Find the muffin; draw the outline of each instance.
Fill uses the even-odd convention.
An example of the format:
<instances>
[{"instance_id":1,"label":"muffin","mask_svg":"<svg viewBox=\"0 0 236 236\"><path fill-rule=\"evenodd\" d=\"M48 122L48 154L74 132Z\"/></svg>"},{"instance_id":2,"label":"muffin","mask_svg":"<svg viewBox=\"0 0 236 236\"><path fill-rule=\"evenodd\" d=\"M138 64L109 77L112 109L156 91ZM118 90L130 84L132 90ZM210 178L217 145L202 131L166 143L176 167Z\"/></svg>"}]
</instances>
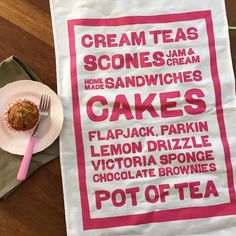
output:
<instances>
[{"instance_id":1,"label":"muffin","mask_svg":"<svg viewBox=\"0 0 236 236\"><path fill-rule=\"evenodd\" d=\"M25 99L21 99L16 101L9 106L6 110L5 117L5 121L9 128L14 131L28 131L34 128L38 122L39 118L39 110L37 106L32 102L29 100Z\"/></svg>"}]
</instances>

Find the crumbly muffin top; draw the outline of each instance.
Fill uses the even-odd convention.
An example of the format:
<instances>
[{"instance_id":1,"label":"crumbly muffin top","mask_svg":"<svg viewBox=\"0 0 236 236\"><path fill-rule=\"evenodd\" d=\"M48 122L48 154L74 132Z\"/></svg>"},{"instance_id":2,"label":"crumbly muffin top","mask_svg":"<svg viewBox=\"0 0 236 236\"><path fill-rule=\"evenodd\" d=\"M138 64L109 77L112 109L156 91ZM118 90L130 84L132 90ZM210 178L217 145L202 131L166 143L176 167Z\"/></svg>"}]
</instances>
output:
<instances>
[{"instance_id":1,"label":"crumbly muffin top","mask_svg":"<svg viewBox=\"0 0 236 236\"><path fill-rule=\"evenodd\" d=\"M36 105L35 106L32 102L25 100L17 102L10 107L7 113L7 116L8 122L11 128L18 131L26 131L31 129L37 124L39 117L39 111Z\"/></svg>"}]
</instances>

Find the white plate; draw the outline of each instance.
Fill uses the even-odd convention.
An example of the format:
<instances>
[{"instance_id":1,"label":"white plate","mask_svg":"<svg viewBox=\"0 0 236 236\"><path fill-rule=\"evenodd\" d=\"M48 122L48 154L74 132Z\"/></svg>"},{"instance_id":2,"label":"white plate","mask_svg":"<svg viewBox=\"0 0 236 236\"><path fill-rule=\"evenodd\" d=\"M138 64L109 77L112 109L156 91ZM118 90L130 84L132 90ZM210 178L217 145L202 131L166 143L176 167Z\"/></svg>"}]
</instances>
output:
<instances>
[{"instance_id":1,"label":"white plate","mask_svg":"<svg viewBox=\"0 0 236 236\"><path fill-rule=\"evenodd\" d=\"M58 136L61 130L63 123L63 108L61 103L56 93L47 86L39 82L32 81L28 80L22 80L11 83L0 89L0 147L8 152L15 154L23 155L25 153L31 134L32 133L25 133L15 132L10 131L4 122L4 112L6 107L12 102L17 99L26 98L30 100L36 104L39 104L40 98L42 94L46 94L50 95L51 99L51 104L50 113L49 117L44 120L40 125L39 130L38 142L35 148L34 153L39 152L43 150L51 144Z\"/></svg>"}]
</instances>

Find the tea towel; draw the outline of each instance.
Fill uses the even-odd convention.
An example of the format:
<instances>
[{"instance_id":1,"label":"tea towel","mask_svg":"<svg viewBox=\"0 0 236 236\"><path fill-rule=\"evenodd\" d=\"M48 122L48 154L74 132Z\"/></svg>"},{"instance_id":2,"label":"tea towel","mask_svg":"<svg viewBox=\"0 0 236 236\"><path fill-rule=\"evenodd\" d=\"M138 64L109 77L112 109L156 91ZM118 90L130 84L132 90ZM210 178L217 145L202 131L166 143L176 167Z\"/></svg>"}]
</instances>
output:
<instances>
[{"instance_id":1,"label":"tea towel","mask_svg":"<svg viewBox=\"0 0 236 236\"><path fill-rule=\"evenodd\" d=\"M103 0L99 1L91 0L63 1L51 0L51 9L56 52L58 93L62 100L66 113L64 129L61 138L60 156L61 160L67 227L68 235L131 236L208 235L236 235L236 216L235 172L236 160L235 86L230 54L226 12L223 0L192 1L182 0L177 1L171 0L148 1L140 0Z\"/></svg>"}]
</instances>

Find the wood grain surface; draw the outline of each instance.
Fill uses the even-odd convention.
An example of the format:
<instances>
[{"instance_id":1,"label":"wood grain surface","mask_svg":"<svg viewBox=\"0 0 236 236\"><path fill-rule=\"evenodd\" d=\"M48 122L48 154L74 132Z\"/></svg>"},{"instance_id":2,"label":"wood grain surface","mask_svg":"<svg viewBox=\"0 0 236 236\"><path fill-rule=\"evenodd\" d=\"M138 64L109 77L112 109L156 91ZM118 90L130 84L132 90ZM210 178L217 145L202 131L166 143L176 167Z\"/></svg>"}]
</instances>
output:
<instances>
[{"instance_id":1,"label":"wood grain surface","mask_svg":"<svg viewBox=\"0 0 236 236\"><path fill-rule=\"evenodd\" d=\"M66 235L62 187L60 169L59 159L56 159L45 166L41 168L28 179L12 194L6 200L0 200L0 236L57 236ZM12 55L16 56L26 63L41 79L43 82L56 91L55 61L49 4L49 0L0 0L0 61ZM229 24L236 26L236 0L226 0L227 12ZM230 31L231 49L233 61L234 71L236 71L236 31Z\"/></svg>"}]
</instances>

